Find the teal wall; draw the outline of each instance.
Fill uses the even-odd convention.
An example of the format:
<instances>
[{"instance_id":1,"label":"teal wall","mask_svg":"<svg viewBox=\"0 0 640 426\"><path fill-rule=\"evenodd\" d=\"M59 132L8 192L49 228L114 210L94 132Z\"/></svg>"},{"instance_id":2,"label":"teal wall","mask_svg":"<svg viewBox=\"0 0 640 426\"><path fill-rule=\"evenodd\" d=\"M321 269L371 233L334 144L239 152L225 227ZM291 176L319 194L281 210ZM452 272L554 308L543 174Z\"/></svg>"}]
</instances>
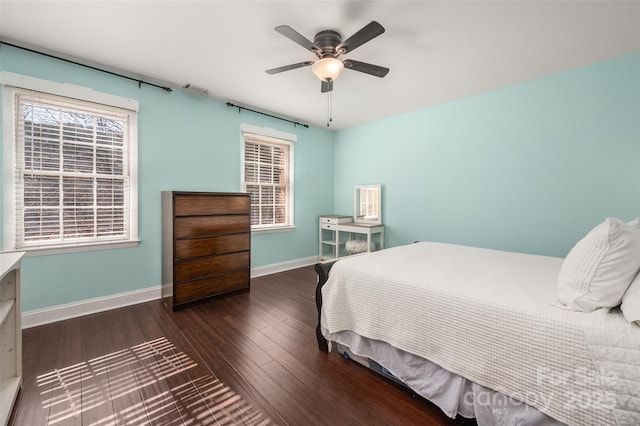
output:
<instances>
[{"instance_id":1,"label":"teal wall","mask_svg":"<svg viewBox=\"0 0 640 426\"><path fill-rule=\"evenodd\" d=\"M640 52L631 55L530 81L339 132L335 135L335 213L351 214L354 184L383 184L383 215L387 247L419 240L447 242L563 257L577 240L606 217L613 216L628 220L640 215Z\"/></svg>"},{"instance_id":2,"label":"teal wall","mask_svg":"<svg viewBox=\"0 0 640 426\"><path fill-rule=\"evenodd\" d=\"M254 236L252 243L252 267L258 267L317 255L317 215L324 213L352 214L354 184L383 183L383 211L387 247L419 240L449 242L563 257L578 239L608 215L628 219L640 215L640 53L530 81L335 133L317 128L306 129L266 117L226 107L223 102L189 95L179 90L170 93L45 57L2 46L0 50L0 69L53 81L68 82L111 94L139 100L139 223L140 247L27 258L23 264L23 312L160 285L161 269L160 190L238 191L240 166L239 125L245 123L296 133L295 156L295 231Z\"/></svg>"},{"instance_id":3,"label":"teal wall","mask_svg":"<svg viewBox=\"0 0 640 426\"><path fill-rule=\"evenodd\" d=\"M22 288L23 312L161 285L161 227L160 192L166 190L237 191L240 187L240 123L268 127L299 135L295 147L295 231L256 235L252 239L252 268L318 255L317 216L333 210L333 134L325 129L296 127L291 124L245 111L240 114L220 101L191 95L178 90L170 93L134 82L9 47L0 46L0 69L57 82L67 82L139 101L139 235L141 242L138 248L105 250L73 254L28 257L23 262ZM323 173L319 173L318 164L323 164Z\"/></svg>"}]
</instances>

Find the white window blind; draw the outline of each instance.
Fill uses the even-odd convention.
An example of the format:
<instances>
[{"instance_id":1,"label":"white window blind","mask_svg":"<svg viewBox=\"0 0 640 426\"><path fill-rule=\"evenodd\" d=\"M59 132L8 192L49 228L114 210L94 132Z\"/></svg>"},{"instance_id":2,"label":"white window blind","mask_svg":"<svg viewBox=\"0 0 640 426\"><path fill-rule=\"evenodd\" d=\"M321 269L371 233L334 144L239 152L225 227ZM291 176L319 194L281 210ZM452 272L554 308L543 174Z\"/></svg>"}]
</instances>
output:
<instances>
[{"instance_id":1,"label":"white window blind","mask_svg":"<svg viewBox=\"0 0 640 426\"><path fill-rule=\"evenodd\" d=\"M244 176L243 189L251 195L251 220L252 228L256 230L287 227L293 226L292 161L292 144L288 141L247 132L243 132L244 148Z\"/></svg>"},{"instance_id":2,"label":"white window blind","mask_svg":"<svg viewBox=\"0 0 640 426\"><path fill-rule=\"evenodd\" d=\"M15 249L46 246L124 240L130 239L131 212L130 191L130 124L133 111L34 91L16 90L15 95L15 231Z\"/></svg>"}]
</instances>

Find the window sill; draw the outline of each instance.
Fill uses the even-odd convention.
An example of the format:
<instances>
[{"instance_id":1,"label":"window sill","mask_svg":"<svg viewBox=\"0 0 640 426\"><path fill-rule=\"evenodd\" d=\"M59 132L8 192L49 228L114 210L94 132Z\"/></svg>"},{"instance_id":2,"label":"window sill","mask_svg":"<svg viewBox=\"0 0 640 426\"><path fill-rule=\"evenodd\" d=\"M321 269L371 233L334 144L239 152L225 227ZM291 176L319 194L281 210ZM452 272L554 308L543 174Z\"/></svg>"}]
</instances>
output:
<instances>
[{"instance_id":1,"label":"window sill","mask_svg":"<svg viewBox=\"0 0 640 426\"><path fill-rule=\"evenodd\" d=\"M112 249L134 248L139 246L141 240L130 240L128 241L116 241L100 243L89 243L70 245L48 246L47 247L27 248L16 249L10 251L17 251L26 252L25 257L78 253L92 251Z\"/></svg>"},{"instance_id":2,"label":"window sill","mask_svg":"<svg viewBox=\"0 0 640 426\"><path fill-rule=\"evenodd\" d=\"M268 234L277 233L287 232L291 232L295 230L295 226L289 226L285 227L276 228L260 229L252 229L251 232L252 235Z\"/></svg>"}]
</instances>

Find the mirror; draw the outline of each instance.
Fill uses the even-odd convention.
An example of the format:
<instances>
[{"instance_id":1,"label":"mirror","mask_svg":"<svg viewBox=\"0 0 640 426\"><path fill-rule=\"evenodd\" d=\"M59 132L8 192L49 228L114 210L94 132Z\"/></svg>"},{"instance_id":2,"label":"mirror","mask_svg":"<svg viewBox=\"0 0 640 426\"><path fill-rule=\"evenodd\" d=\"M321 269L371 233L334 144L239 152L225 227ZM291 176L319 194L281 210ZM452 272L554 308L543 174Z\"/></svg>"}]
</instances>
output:
<instances>
[{"instance_id":1,"label":"mirror","mask_svg":"<svg viewBox=\"0 0 640 426\"><path fill-rule=\"evenodd\" d=\"M377 224L382 224L381 199L381 184L376 184L374 185L356 185L354 195L354 222Z\"/></svg>"}]
</instances>

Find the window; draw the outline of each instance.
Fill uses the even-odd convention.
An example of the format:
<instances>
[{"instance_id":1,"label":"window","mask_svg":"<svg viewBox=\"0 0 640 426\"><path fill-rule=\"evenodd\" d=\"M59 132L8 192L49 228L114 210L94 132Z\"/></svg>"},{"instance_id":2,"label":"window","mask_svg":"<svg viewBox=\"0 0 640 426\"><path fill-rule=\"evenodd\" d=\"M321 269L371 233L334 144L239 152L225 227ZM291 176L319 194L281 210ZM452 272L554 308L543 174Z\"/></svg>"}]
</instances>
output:
<instances>
[{"instance_id":1,"label":"window","mask_svg":"<svg viewBox=\"0 0 640 426\"><path fill-rule=\"evenodd\" d=\"M293 200L293 145L290 139L295 139L295 135L283 134L274 131L268 132L274 135L289 137L289 139L264 134L266 129L250 129L254 131L246 131L250 127L245 125L243 133L243 186L243 190L251 195L251 224L253 230L270 230L294 227ZM259 133L255 130L263 131Z\"/></svg>"},{"instance_id":2,"label":"window","mask_svg":"<svg viewBox=\"0 0 640 426\"><path fill-rule=\"evenodd\" d=\"M5 249L25 250L126 242L137 240L137 158L136 111L32 90L9 88L13 114L13 149L10 166L13 171L13 183L4 182L5 190L12 194L10 205L12 211L9 229L5 221Z\"/></svg>"}]
</instances>

